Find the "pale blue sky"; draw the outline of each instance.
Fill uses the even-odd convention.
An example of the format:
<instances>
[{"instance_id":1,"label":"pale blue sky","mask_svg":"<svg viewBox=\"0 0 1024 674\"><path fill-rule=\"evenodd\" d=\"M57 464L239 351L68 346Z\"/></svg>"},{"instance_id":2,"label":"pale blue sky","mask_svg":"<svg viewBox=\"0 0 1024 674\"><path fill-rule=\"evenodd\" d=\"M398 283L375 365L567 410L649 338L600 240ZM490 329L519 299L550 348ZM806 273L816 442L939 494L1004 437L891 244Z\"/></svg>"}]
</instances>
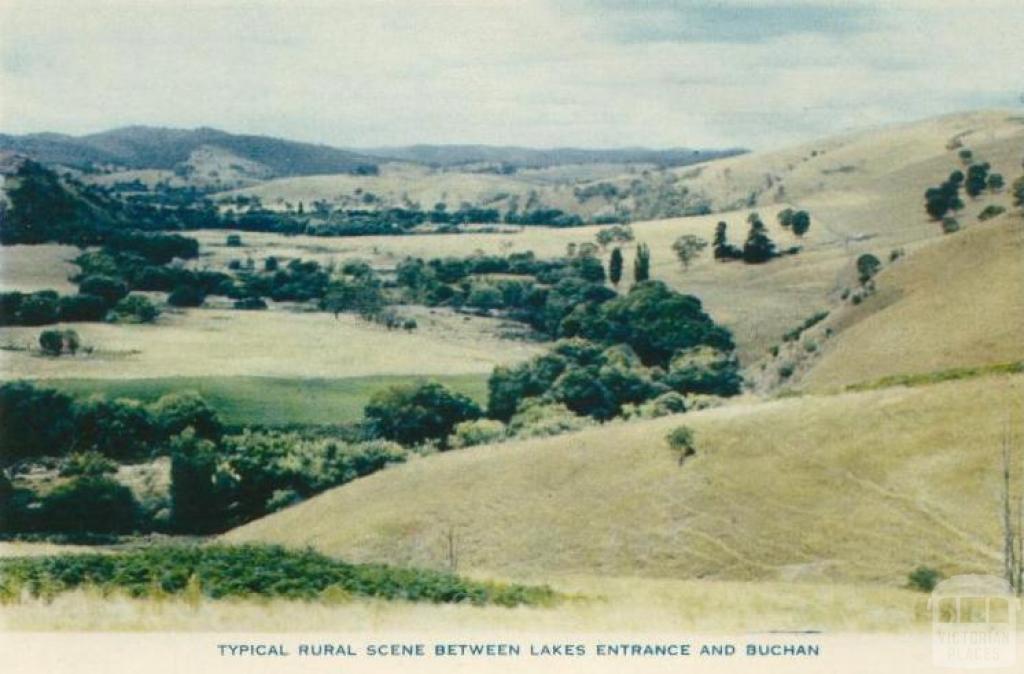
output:
<instances>
[{"instance_id":1,"label":"pale blue sky","mask_svg":"<svg viewBox=\"0 0 1024 674\"><path fill-rule=\"evenodd\" d=\"M182 127L208 126L348 146L424 143L477 143L546 146L772 146L849 129L977 107L1020 107L1024 86L1024 3L1017 0L716 0L590 0L332 2L193 0L104 1L4 0L0 3L0 132L19 133L48 130L80 134L133 123Z\"/></svg>"}]
</instances>

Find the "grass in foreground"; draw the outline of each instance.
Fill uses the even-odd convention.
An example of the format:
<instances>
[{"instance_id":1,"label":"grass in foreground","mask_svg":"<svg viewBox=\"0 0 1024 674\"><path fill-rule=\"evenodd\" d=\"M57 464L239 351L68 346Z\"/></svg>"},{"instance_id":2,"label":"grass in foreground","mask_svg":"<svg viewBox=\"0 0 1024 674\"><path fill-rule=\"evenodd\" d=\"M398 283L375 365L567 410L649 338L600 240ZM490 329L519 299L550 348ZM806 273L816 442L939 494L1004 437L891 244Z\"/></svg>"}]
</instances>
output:
<instances>
[{"instance_id":1,"label":"grass in foreground","mask_svg":"<svg viewBox=\"0 0 1024 674\"><path fill-rule=\"evenodd\" d=\"M136 598L159 598L177 594L187 598L279 598L311 600L324 597L353 596L445 603L491 604L505 606L554 604L557 595L547 586L525 586L473 581L438 571L394 567L376 564L349 564L311 551L295 552L276 546L243 545L239 546L215 545L211 546L154 546L110 554L68 554L0 559L0 601L13 601L27 591L32 596L49 599L69 590L94 587L105 593L119 591Z\"/></svg>"},{"instance_id":2,"label":"grass in foreground","mask_svg":"<svg viewBox=\"0 0 1024 674\"><path fill-rule=\"evenodd\" d=\"M40 386L53 387L82 397L97 393L111 399L123 397L151 402L168 393L188 390L197 392L218 411L225 423L232 425L257 425L270 426L339 424L357 421L362 418L364 406L374 392L388 386L427 380L435 380L483 404L487 396L487 375L481 374L435 376L382 376L314 379L234 376L228 377L170 377L134 379L49 379L38 382Z\"/></svg>"},{"instance_id":3,"label":"grass in foreground","mask_svg":"<svg viewBox=\"0 0 1024 674\"><path fill-rule=\"evenodd\" d=\"M340 601L299 601L280 599L189 600L181 596L137 598L90 588L68 591L48 601L30 598L0 606L0 627L10 630L186 631L347 632L410 632L447 639L456 634L485 630L492 633L611 633L622 634L798 631L855 632L914 632L931 628L927 593L868 585L654 579L581 576L530 579L550 581L569 596L553 606L506 606L392 601L354 596Z\"/></svg>"}]
</instances>

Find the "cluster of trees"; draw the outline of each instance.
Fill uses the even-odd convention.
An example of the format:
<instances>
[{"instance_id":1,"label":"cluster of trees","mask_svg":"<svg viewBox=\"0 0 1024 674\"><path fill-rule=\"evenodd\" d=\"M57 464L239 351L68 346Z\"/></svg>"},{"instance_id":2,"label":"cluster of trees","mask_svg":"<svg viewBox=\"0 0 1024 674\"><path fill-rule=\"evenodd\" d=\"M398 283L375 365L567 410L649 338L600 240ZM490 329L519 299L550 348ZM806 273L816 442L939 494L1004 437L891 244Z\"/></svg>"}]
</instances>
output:
<instances>
[{"instance_id":1,"label":"cluster of trees","mask_svg":"<svg viewBox=\"0 0 1024 674\"><path fill-rule=\"evenodd\" d=\"M949 215L963 209L964 204L960 196L961 186L970 198L976 198L986 191L997 192L1004 188L1005 182L1001 174L990 172L991 168L989 162L970 163L974 155L968 155L966 162L968 166L966 175L959 169L952 171L947 179L938 186L927 189L925 193L925 210L934 221L945 221ZM944 223L947 231L956 231L951 223Z\"/></svg>"},{"instance_id":2,"label":"cluster of trees","mask_svg":"<svg viewBox=\"0 0 1024 674\"><path fill-rule=\"evenodd\" d=\"M963 184L965 177L962 171L954 170L945 181L937 187L929 188L925 193L925 208L928 214L935 220L940 220L948 214L962 209L964 205L958 192Z\"/></svg>"},{"instance_id":3,"label":"cluster of trees","mask_svg":"<svg viewBox=\"0 0 1024 674\"><path fill-rule=\"evenodd\" d=\"M40 350L46 355L57 357L66 352L73 355L81 348L81 341L77 332L73 330L45 330L40 334L39 339Z\"/></svg>"},{"instance_id":4,"label":"cluster of trees","mask_svg":"<svg viewBox=\"0 0 1024 674\"><path fill-rule=\"evenodd\" d=\"M126 202L107 196L103 190L59 178L54 172L32 161L24 161L6 191L11 207L0 210L0 241L3 245L48 243L52 242L76 245L104 245L115 251L138 254L155 264L164 264L176 257L186 259L198 256L198 241L178 235L138 231L146 229L180 229L173 216L181 209L146 208L155 214L152 218L136 212Z\"/></svg>"},{"instance_id":5,"label":"cluster of trees","mask_svg":"<svg viewBox=\"0 0 1024 674\"><path fill-rule=\"evenodd\" d=\"M354 438L322 437L291 432L245 430L228 435L216 412L194 393L169 394L150 404L94 397L80 400L59 391L39 388L23 381L0 385L0 532L117 533L158 530L185 533L219 532L395 462L405 461L406 453L398 444L373 438L383 435L369 424L365 433ZM141 504L130 489L113 477L119 464L151 460L162 455L171 458L171 487L166 499ZM62 481L44 495L24 486L16 487L6 475L18 475L21 466L40 463L59 466Z\"/></svg>"},{"instance_id":6,"label":"cluster of trees","mask_svg":"<svg viewBox=\"0 0 1024 674\"><path fill-rule=\"evenodd\" d=\"M808 212L803 210L795 210L791 208L786 208L778 213L778 220L780 225L784 228L790 229L796 236L801 237L809 230L811 222L810 216Z\"/></svg>"},{"instance_id":7,"label":"cluster of trees","mask_svg":"<svg viewBox=\"0 0 1024 674\"><path fill-rule=\"evenodd\" d=\"M18 325L29 326L38 326L64 322L87 322L109 320L121 322L152 322L160 312L145 296L133 295L129 296L127 288L123 283L108 277L91 276L84 279L78 294L62 296L52 290L39 291L32 293L9 292L0 294L0 326Z\"/></svg>"},{"instance_id":8,"label":"cluster of trees","mask_svg":"<svg viewBox=\"0 0 1024 674\"><path fill-rule=\"evenodd\" d=\"M760 264L782 255L791 255L799 253L800 246L791 247L780 252L767 233L767 227L755 211L748 216L749 229L744 245L740 248L729 243L727 232L727 223L723 221L717 223L712 247L715 260L740 260L749 264ZM788 209L779 213L780 225L791 230L799 236L803 236L810 228L810 215L805 211L794 211Z\"/></svg>"},{"instance_id":9,"label":"cluster of trees","mask_svg":"<svg viewBox=\"0 0 1024 674\"><path fill-rule=\"evenodd\" d=\"M129 290L160 291L169 292L168 303L174 306L200 306L208 295L220 295L236 298L246 297L244 287L226 273L204 269L194 270L175 265L154 264L142 256L132 253L118 252L105 248L101 250L82 254L73 261L82 269L74 279L80 285L90 279L106 279L105 283L117 284Z\"/></svg>"}]
</instances>

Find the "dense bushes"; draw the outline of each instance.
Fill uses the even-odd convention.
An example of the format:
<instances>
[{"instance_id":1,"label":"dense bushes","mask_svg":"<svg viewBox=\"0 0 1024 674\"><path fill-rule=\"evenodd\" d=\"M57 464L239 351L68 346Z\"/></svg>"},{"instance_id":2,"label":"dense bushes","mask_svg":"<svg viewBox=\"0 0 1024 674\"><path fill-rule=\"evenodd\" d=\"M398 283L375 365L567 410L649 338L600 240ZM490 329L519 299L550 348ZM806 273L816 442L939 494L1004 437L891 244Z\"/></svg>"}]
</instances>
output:
<instances>
[{"instance_id":1,"label":"dense bushes","mask_svg":"<svg viewBox=\"0 0 1024 674\"><path fill-rule=\"evenodd\" d=\"M172 521L177 530L191 532L216 532L247 521L325 490L377 471L389 464L405 461L405 451L393 443L378 441L351 443L329 438L309 438L299 434L270 431L246 431L238 435L226 436L219 445L197 437L190 429L172 441Z\"/></svg>"},{"instance_id":2,"label":"dense bushes","mask_svg":"<svg viewBox=\"0 0 1024 674\"><path fill-rule=\"evenodd\" d=\"M558 404L575 414L603 420L634 411L639 404L662 397L672 390L682 393L710 393L718 395L732 395L738 392L741 384L737 362L733 356L706 346L680 351L667 368L647 367L628 345L620 344L606 348L579 338L560 341L547 353L516 366L495 368L489 380L488 415L494 418L509 421L511 431L516 425L515 415L525 412L530 404Z\"/></svg>"},{"instance_id":3,"label":"dense bushes","mask_svg":"<svg viewBox=\"0 0 1024 674\"><path fill-rule=\"evenodd\" d=\"M126 323L150 323L158 317L160 311L149 299L141 295L129 295L117 303L112 310L112 319L117 322Z\"/></svg>"},{"instance_id":4,"label":"dense bushes","mask_svg":"<svg viewBox=\"0 0 1024 674\"><path fill-rule=\"evenodd\" d=\"M149 405L142 405L135 401L109 400L95 397L77 401L67 394L50 389L38 388L27 382L10 382L0 386L0 467L28 458L47 456L61 456L78 451L95 450L107 456L121 459L150 457L173 435L191 425L204 437L217 439L222 431L214 411L196 395L186 393L170 394Z\"/></svg>"},{"instance_id":5,"label":"dense bushes","mask_svg":"<svg viewBox=\"0 0 1024 674\"><path fill-rule=\"evenodd\" d=\"M605 344L628 344L646 365L665 365L677 350L704 344L723 350L733 349L732 337L726 329L715 324L702 308L701 302L695 297L675 292L659 281L648 281L633 286L627 295L613 299L600 305L579 306L562 322L563 335L578 336Z\"/></svg>"},{"instance_id":6,"label":"dense bushes","mask_svg":"<svg viewBox=\"0 0 1024 674\"><path fill-rule=\"evenodd\" d=\"M8 558L0 561L0 600L14 600L25 590L36 596L51 597L61 592L92 586L107 591L120 590L136 598L199 592L210 598L279 597L294 599L317 599L326 593L418 601L501 605L548 604L556 601L557 595L547 586L509 585L471 581L446 573L373 564L350 564L310 551L294 552L275 546L154 546L109 554L70 554L41 557Z\"/></svg>"},{"instance_id":7,"label":"dense bushes","mask_svg":"<svg viewBox=\"0 0 1024 674\"><path fill-rule=\"evenodd\" d=\"M107 277L90 276L89 282L82 285L88 290L75 295L61 296L50 290L26 294L15 292L0 293L0 326L11 325L37 326L63 322L96 322L105 320L109 316L114 320L134 322L150 322L160 313L147 298L139 296L127 296L127 287L120 281Z\"/></svg>"},{"instance_id":8,"label":"dense bushes","mask_svg":"<svg viewBox=\"0 0 1024 674\"><path fill-rule=\"evenodd\" d=\"M457 424L482 417L482 411L473 400L434 381L420 384L393 386L374 394L365 408L364 415L371 433L377 437L393 440L404 445L413 445L432 440L444 441L452 432Z\"/></svg>"},{"instance_id":9,"label":"dense bushes","mask_svg":"<svg viewBox=\"0 0 1024 674\"><path fill-rule=\"evenodd\" d=\"M127 533L132 531L136 523L138 505L129 489L110 478L102 476L84 475L58 486L42 500L42 511L38 516L38 529L72 534L91 533Z\"/></svg>"}]
</instances>

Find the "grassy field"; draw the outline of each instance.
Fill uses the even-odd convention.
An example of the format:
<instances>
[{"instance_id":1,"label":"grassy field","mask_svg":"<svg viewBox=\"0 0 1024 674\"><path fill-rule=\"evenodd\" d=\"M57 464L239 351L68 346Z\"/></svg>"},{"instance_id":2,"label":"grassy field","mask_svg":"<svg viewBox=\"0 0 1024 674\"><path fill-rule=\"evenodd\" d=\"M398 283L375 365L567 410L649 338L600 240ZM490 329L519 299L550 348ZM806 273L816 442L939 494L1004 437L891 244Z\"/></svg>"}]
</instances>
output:
<instances>
[{"instance_id":1,"label":"grassy field","mask_svg":"<svg viewBox=\"0 0 1024 674\"><path fill-rule=\"evenodd\" d=\"M558 573L769 581L866 582L901 587L910 571L923 563L947 574L999 571L1001 560L997 495L999 451L1008 418L1019 438L1021 420L1013 415L1024 401L1024 375L1000 375L908 388L737 403L729 406L650 421L615 423L570 435L477 448L423 458L342 487L228 533L226 539L310 546L347 558L419 566L441 565L448 527L458 532L459 560L467 570L507 577L535 577ZM695 431L697 454L680 466L663 437L680 423Z\"/></svg>"},{"instance_id":2,"label":"grassy field","mask_svg":"<svg viewBox=\"0 0 1024 674\"><path fill-rule=\"evenodd\" d=\"M137 600L118 595L103 596L93 591L78 591L57 596L49 604L35 599L0 606L0 627L11 630L192 631L265 631L269 632L334 631L415 632L420 635L449 635L476 630L517 633L585 633L756 632L808 630L836 631L917 631L930 628L926 594L899 589L837 584L755 583L700 580L661 580L630 578L558 577L553 587L574 597L551 608L419 604L358 599L337 602L255 601L229 601Z\"/></svg>"},{"instance_id":3,"label":"grassy field","mask_svg":"<svg viewBox=\"0 0 1024 674\"><path fill-rule=\"evenodd\" d=\"M67 279L79 271L78 267L69 261L82 254L78 248L71 246L50 244L46 245L30 245L0 246L0 292L18 291L23 292L32 292L51 289L63 294L74 293L78 288Z\"/></svg>"},{"instance_id":4,"label":"grassy field","mask_svg":"<svg viewBox=\"0 0 1024 674\"><path fill-rule=\"evenodd\" d=\"M415 376L378 376L337 379L256 377L175 377L136 379L47 379L44 384L82 396L101 394L109 398L123 397L150 402L169 392L196 391L216 409L226 423L236 425L334 424L356 421L362 418L363 407L374 392L391 385L415 382L424 378ZM430 378L467 395L483 405L487 401L487 376L482 374L434 376Z\"/></svg>"},{"instance_id":5,"label":"grassy field","mask_svg":"<svg viewBox=\"0 0 1024 674\"><path fill-rule=\"evenodd\" d=\"M289 378L326 378L466 374L489 374L495 365L524 360L540 350L541 345L500 338L500 322L495 319L463 317L448 311L413 310L420 327L415 332L393 331L344 313L337 320L330 313L293 311L277 305L268 311L250 312L216 308L167 311L152 325L122 325L94 323L67 324L79 333L83 344L95 350L72 357L48 358L38 354L39 327L0 327L0 369L7 378L49 379L53 378L118 379L182 377L223 377L250 376Z\"/></svg>"}]
</instances>

